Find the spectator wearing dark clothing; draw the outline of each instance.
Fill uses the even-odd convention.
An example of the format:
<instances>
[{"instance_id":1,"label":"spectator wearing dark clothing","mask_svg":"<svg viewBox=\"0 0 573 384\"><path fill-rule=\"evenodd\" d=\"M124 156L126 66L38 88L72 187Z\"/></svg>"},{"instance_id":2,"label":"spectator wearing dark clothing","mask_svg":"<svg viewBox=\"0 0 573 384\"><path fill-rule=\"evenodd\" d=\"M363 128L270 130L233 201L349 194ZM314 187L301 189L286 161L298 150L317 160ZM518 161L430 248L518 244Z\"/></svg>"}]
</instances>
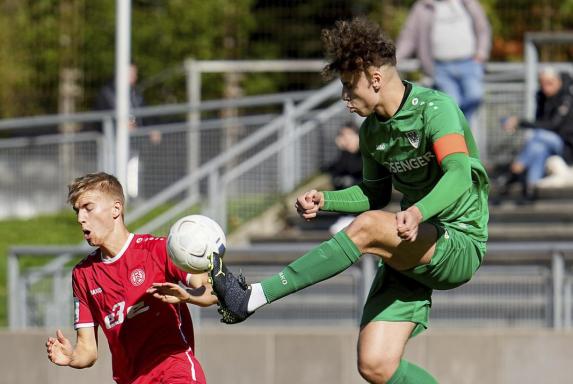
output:
<instances>
[{"instance_id":1,"label":"spectator wearing dark clothing","mask_svg":"<svg viewBox=\"0 0 573 384\"><path fill-rule=\"evenodd\" d=\"M94 108L99 111L111 111L116 109L116 92L115 81L110 81L101 88L96 98ZM129 80L130 88L129 93L130 105L130 109L142 108L145 105L143 96L136 86L138 78L138 70L136 65L132 64L131 63L129 73ZM130 131L143 124L140 118L133 118L130 122Z\"/></svg>"},{"instance_id":2,"label":"spectator wearing dark clothing","mask_svg":"<svg viewBox=\"0 0 573 384\"><path fill-rule=\"evenodd\" d=\"M536 121L521 120L514 116L507 118L503 128L509 132L515 132L517 128L528 128L532 130L531 134L526 140L520 152L510 167L510 176L506 183L521 179L523 186L523 193L526 200L535 200L535 185L545 176L545 163L549 157L555 155L563 157L568 164L573 164L573 85L569 76L564 74L559 74L553 67L547 67L540 72L539 79L540 90L537 94Z\"/></svg>"},{"instance_id":3,"label":"spectator wearing dark clothing","mask_svg":"<svg viewBox=\"0 0 573 384\"><path fill-rule=\"evenodd\" d=\"M158 172L154 172L154 163L163 149L159 147L162 141L162 135L160 131L156 129L149 130L147 134L148 140L143 136L132 133L137 129L154 122L149 118L143 119L132 114L129 121L130 143L130 157L128 161L127 170L130 180L132 180L131 185L127 185L126 192L130 198L145 198L157 192L155 185L162 185L159 180L163 175ZM113 111L116 107L116 89L114 81L110 81L101 88L96 98L94 108L101 111ZM129 71L129 83L130 87L129 92L130 110L141 108L145 106L144 96L137 87L138 75L138 69L135 64L131 64Z\"/></svg>"},{"instance_id":4,"label":"spectator wearing dark clothing","mask_svg":"<svg viewBox=\"0 0 573 384\"><path fill-rule=\"evenodd\" d=\"M335 143L340 151L335 161L328 165L324 170L329 173L333 187L337 190L344 189L359 183L362 179L362 158L359 149L359 144L358 127L351 122L348 122L340 128L335 139Z\"/></svg>"},{"instance_id":5,"label":"spectator wearing dark clothing","mask_svg":"<svg viewBox=\"0 0 573 384\"><path fill-rule=\"evenodd\" d=\"M322 170L326 172L330 175L332 185L335 190L341 190L357 184L362 181L362 158L359 146L359 129L353 122L349 121L344 124L339 130L335 140L336 145L339 150L338 156L333 162ZM330 233L335 233L342 229L354 219L354 216L345 215L339 218L330 228Z\"/></svg>"}]
</instances>

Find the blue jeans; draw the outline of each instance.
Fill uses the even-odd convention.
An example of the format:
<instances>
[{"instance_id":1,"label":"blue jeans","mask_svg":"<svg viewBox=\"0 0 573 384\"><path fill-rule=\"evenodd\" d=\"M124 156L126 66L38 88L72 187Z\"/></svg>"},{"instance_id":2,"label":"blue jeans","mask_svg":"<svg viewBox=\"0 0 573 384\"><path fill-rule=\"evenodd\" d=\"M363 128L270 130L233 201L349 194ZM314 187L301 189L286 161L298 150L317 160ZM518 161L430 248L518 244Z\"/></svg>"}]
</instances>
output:
<instances>
[{"instance_id":1,"label":"blue jeans","mask_svg":"<svg viewBox=\"0 0 573 384\"><path fill-rule=\"evenodd\" d=\"M472 116L481 103L483 96L483 83L484 69L482 64L472 59L464 59L466 60L442 61L436 61L434 64L434 79L435 87L452 97L460 107L467 120L471 121Z\"/></svg>"},{"instance_id":2,"label":"blue jeans","mask_svg":"<svg viewBox=\"0 0 573 384\"><path fill-rule=\"evenodd\" d=\"M540 128L533 129L533 134L525 143L516 160L524 166L526 170L526 181L528 185L532 186L544 176L545 172L545 163L548 158L553 155L563 155L564 145L563 139L557 134L552 131Z\"/></svg>"}]
</instances>

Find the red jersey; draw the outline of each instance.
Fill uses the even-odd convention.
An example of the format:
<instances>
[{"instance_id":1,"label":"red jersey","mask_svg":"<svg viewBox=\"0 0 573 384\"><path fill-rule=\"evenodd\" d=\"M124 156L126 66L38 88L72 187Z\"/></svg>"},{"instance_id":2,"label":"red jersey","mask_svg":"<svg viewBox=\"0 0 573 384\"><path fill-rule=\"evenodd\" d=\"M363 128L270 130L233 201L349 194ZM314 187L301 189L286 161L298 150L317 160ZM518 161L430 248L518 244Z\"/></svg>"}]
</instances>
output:
<instances>
[{"instance_id":1,"label":"red jersey","mask_svg":"<svg viewBox=\"0 0 573 384\"><path fill-rule=\"evenodd\" d=\"M185 362L193 382L204 382L203 372L193 354L194 342L193 327L189 310L184 303L175 305L164 303L146 292L153 282L182 282L188 286L188 274L175 266L167 255L166 238L131 234L122 249L114 258L102 259L100 250L96 250L74 267L72 280L74 300L74 329L89 327L101 327L107 338L112 356L113 379L120 384L153 382L152 377L157 377L159 367L165 368L166 361L173 362L173 356L178 355L176 360Z\"/></svg>"}]
</instances>

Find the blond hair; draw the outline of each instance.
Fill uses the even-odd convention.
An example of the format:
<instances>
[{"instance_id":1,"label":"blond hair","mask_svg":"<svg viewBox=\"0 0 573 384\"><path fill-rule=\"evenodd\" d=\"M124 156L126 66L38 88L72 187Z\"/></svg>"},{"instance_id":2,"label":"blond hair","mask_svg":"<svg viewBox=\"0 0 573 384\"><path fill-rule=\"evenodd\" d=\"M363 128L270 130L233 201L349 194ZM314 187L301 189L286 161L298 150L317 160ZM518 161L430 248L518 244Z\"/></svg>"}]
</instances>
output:
<instances>
[{"instance_id":1,"label":"blond hair","mask_svg":"<svg viewBox=\"0 0 573 384\"><path fill-rule=\"evenodd\" d=\"M73 206L74 206L79 197L84 193L88 191L95 190L100 191L121 202L122 207L125 205L125 200L122 186L116 177L112 175L102 172L97 173L92 173L76 178L72 183L68 185L68 202Z\"/></svg>"}]
</instances>

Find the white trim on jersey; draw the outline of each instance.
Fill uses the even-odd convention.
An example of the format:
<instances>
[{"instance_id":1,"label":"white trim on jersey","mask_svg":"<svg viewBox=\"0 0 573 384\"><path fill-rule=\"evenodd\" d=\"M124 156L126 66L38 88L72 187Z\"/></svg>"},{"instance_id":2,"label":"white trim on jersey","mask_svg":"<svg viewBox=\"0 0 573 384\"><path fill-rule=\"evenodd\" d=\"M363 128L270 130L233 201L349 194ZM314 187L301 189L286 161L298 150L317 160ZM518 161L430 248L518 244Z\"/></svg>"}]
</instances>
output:
<instances>
[{"instance_id":1,"label":"white trim on jersey","mask_svg":"<svg viewBox=\"0 0 573 384\"><path fill-rule=\"evenodd\" d=\"M76 330L80 328L84 328L95 327L95 323L91 322L92 323L83 323L75 324L74 326L74 330Z\"/></svg>"},{"instance_id":2,"label":"white trim on jersey","mask_svg":"<svg viewBox=\"0 0 573 384\"><path fill-rule=\"evenodd\" d=\"M185 353L191 365L191 372L193 381L195 381L197 380L196 375L195 368L193 360L194 359L190 356L189 352L192 351L190 347L189 347L187 351Z\"/></svg>"},{"instance_id":3,"label":"white trim on jersey","mask_svg":"<svg viewBox=\"0 0 573 384\"><path fill-rule=\"evenodd\" d=\"M128 238L122 248L117 255L111 258L106 258L102 257L100 252L100 257L103 263L108 264L109 264L113 263L121 258L129 246L135 234L131 233L130 234Z\"/></svg>"}]
</instances>

